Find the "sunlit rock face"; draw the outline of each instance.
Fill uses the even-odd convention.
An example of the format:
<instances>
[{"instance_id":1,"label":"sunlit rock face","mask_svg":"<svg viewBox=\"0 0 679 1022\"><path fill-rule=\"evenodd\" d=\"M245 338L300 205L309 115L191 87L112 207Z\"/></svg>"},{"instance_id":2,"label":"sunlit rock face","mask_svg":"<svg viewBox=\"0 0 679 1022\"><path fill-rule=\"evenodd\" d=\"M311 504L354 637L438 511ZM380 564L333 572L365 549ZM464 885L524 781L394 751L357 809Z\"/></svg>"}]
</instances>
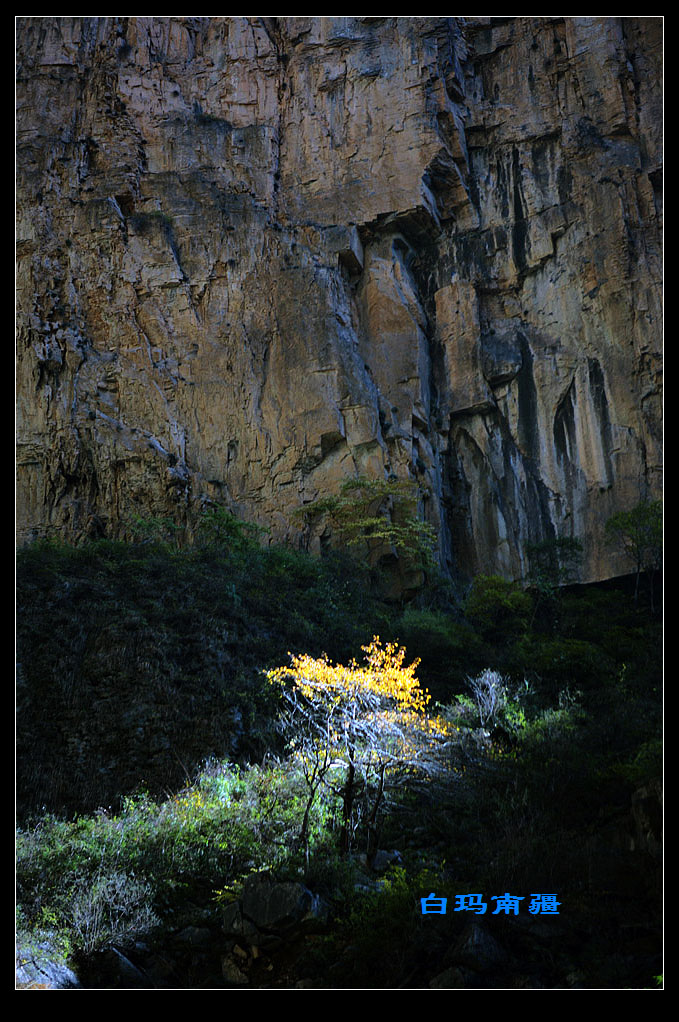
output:
<instances>
[{"instance_id":1,"label":"sunlit rock face","mask_svg":"<svg viewBox=\"0 0 679 1022\"><path fill-rule=\"evenodd\" d=\"M39 536L124 535L133 515L171 517L190 533L202 506L213 500L270 529L272 538L319 547L319 536L303 532L294 511L358 474L412 479L419 485L422 515L438 530L440 563L456 577L483 571L522 577L527 543L560 536L580 537L585 545L582 580L602 579L626 569L602 540L607 517L661 491L661 18L19 18L17 27L18 315L17 353L18 525L20 542Z\"/></svg>"}]
</instances>

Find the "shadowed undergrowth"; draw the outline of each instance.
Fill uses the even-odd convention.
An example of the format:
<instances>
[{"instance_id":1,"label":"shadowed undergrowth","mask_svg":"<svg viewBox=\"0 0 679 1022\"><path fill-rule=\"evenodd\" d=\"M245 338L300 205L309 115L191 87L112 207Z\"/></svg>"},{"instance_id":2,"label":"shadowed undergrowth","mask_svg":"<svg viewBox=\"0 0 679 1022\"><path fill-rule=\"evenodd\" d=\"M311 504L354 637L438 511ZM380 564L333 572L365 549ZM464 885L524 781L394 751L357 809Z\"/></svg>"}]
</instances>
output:
<instances>
[{"instance_id":1,"label":"shadowed undergrowth","mask_svg":"<svg viewBox=\"0 0 679 1022\"><path fill-rule=\"evenodd\" d=\"M430 892L500 894L508 890L557 892L562 903L563 948L548 959L529 942L522 951L527 983L568 986L567 975L580 975L584 985L646 985L647 974L661 971L658 958L659 861L653 833L631 811L636 791L651 791L661 776L659 620L623 586L583 587L554 594L548 615L536 614L532 594L501 580L479 578L461 605L426 591L406 608L374 598L354 561L315 560L286 549L260 547L255 537L237 532L183 552L166 543L98 543L77 549L44 543L21 552L18 559L19 742L18 933L24 955L41 948L74 960L139 938L161 943L201 906L209 915L234 896L253 871L304 880L333 907L330 931L306 945L296 969L316 985L424 986L445 967L469 917L452 913L432 924L419 910L419 899ZM288 651L347 663L375 633L407 646L409 659L421 658L417 677L435 695L431 708L453 736L435 770L406 772L375 799L378 769L353 786L350 820L342 810L342 771L329 774L310 802L304 763L276 730L282 700L263 675L289 661ZM398 848L401 862L376 883L356 856L375 847L376 826L380 848ZM493 933L508 946L524 947L510 920L495 919ZM500 969L489 983L498 986L505 978Z\"/></svg>"}]
</instances>

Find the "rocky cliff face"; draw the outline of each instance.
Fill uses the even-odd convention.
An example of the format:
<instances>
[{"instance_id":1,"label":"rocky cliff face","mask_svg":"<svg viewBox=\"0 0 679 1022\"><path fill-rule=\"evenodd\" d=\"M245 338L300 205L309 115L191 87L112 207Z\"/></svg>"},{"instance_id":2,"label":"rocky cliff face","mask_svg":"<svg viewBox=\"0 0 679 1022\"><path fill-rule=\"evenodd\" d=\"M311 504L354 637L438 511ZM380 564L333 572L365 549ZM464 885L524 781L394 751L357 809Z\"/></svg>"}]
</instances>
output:
<instances>
[{"instance_id":1,"label":"rocky cliff face","mask_svg":"<svg viewBox=\"0 0 679 1022\"><path fill-rule=\"evenodd\" d=\"M603 523L611 514L661 493L661 18L71 18L19 18L17 34L18 298L18 536L121 534L133 514L171 516L190 532L200 507L213 500L271 528L273 537L318 546L319 536L302 534L292 512L358 474L416 479L424 517L438 529L441 561L452 573L523 575L526 543L565 534L585 541L584 579L604 578L625 568L602 543Z\"/></svg>"}]
</instances>

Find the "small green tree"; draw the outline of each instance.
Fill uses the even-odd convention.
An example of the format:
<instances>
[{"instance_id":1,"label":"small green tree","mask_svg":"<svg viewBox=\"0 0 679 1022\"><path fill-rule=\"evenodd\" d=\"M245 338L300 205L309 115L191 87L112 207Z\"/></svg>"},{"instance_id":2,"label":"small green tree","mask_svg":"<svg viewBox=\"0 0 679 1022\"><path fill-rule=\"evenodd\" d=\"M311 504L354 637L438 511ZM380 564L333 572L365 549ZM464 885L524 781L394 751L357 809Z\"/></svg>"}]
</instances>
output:
<instances>
[{"instance_id":1,"label":"small green tree","mask_svg":"<svg viewBox=\"0 0 679 1022\"><path fill-rule=\"evenodd\" d=\"M432 527L417 516L418 486L411 481L360 477L347 480L342 486L339 494L318 499L299 511L299 515L310 525L325 520L343 545L356 549L368 556L387 548L417 568L426 572L433 568L436 537Z\"/></svg>"},{"instance_id":2,"label":"small green tree","mask_svg":"<svg viewBox=\"0 0 679 1022\"><path fill-rule=\"evenodd\" d=\"M244 521L238 518L226 508L215 505L204 510L200 517L196 531L197 542L201 545L219 548L236 552L241 552L257 544L260 537L266 530L256 524Z\"/></svg>"},{"instance_id":3,"label":"small green tree","mask_svg":"<svg viewBox=\"0 0 679 1022\"><path fill-rule=\"evenodd\" d=\"M529 566L528 583L541 594L552 597L560 587L575 581L583 553L583 546L580 540L574 537L559 537L535 543L526 544Z\"/></svg>"},{"instance_id":4,"label":"small green tree","mask_svg":"<svg viewBox=\"0 0 679 1022\"><path fill-rule=\"evenodd\" d=\"M630 511L617 513L606 521L605 532L608 543L622 550L634 567L636 573L634 598L637 602L641 575L647 572L649 576L651 603L653 609L653 578L655 571L660 569L662 561L663 531L663 522L662 501L642 501Z\"/></svg>"},{"instance_id":5,"label":"small green tree","mask_svg":"<svg viewBox=\"0 0 679 1022\"><path fill-rule=\"evenodd\" d=\"M543 624L550 630L555 631L559 623L559 597L562 587L576 581L583 554L583 546L580 540L574 537L558 537L535 543L530 543L525 546L529 564L529 571L526 581L529 589L534 597L534 611L531 626L539 611Z\"/></svg>"},{"instance_id":6,"label":"small green tree","mask_svg":"<svg viewBox=\"0 0 679 1022\"><path fill-rule=\"evenodd\" d=\"M128 527L135 543L164 547L175 551L180 549L182 537L182 527L170 517L151 516L145 517L133 513L129 521Z\"/></svg>"}]
</instances>

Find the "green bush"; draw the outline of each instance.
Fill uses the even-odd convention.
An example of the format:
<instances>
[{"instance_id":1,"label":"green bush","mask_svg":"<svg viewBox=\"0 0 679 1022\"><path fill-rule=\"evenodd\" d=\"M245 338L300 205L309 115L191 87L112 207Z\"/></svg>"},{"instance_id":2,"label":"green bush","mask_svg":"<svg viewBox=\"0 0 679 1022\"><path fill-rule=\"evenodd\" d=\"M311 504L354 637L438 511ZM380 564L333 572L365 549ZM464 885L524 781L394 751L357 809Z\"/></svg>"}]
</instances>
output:
<instances>
[{"instance_id":1,"label":"green bush","mask_svg":"<svg viewBox=\"0 0 679 1022\"><path fill-rule=\"evenodd\" d=\"M517 643L512 652L514 672L535 679L535 683L545 695L552 699L557 697L558 693L570 687L592 689L608 683L615 675L614 665L601 649L592 643L576 639L532 635Z\"/></svg>"},{"instance_id":2,"label":"green bush","mask_svg":"<svg viewBox=\"0 0 679 1022\"><path fill-rule=\"evenodd\" d=\"M258 868L296 872L302 861L296 841L305 807L305 786L301 772L288 765L278 764L241 770L228 763L213 763L187 789L159 803L145 794L125 799L121 812L111 816L101 813L68 821L46 817L33 828L19 830L17 837L17 874L18 896L24 934L41 934L48 921L70 947L88 953L118 939L155 927L189 896L204 897ZM312 811L308 836L312 849L325 839L328 803L320 798Z\"/></svg>"},{"instance_id":3,"label":"green bush","mask_svg":"<svg viewBox=\"0 0 679 1022\"><path fill-rule=\"evenodd\" d=\"M453 693L462 690L467 674L481 665L483 654L483 643L471 626L456 619L448 612L407 608L393 626L399 641L409 649L416 650L421 662L419 673L425 685L438 701L447 701Z\"/></svg>"},{"instance_id":4,"label":"green bush","mask_svg":"<svg viewBox=\"0 0 679 1022\"><path fill-rule=\"evenodd\" d=\"M258 546L260 537L265 533L265 529L255 524L239 519L225 508L218 506L214 506L207 509L201 514L196 531L196 541L198 545L213 549L242 553Z\"/></svg>"},{"instance_id":5,"label":"green bush","mask_svg":"<svg viewBox=\"0 0 679 1022\"><path fill-rule=\"evenodd\" d=\"M633 787L637 787L652 779L662 777L663 771L663 742L659 736L642 743L636 751L624 762L614 764L611 769L614 774L622 778Z\"/></svg>"},{"instance_id":6,"label":"green bush","mask_svg":"<svg viewBox=\"0 0 679 1022\"><path fill-rule=\"evenodd\" d=\"M380 985L397 987L413 966L413 950L423 929L419 899L426 893L421 880L411 878L403 868L393 868L380 880L378 889L371 891L359 890L354 892L347 905L330 945L327 964L332 968L333 979L339 985L374 987L378 975ZM425 881L431 883L431 878L427 877Z\"/></svg>"},{"instance_id":7,"label":"green bush","mask_svg":"<svg viewBox=\"0 0 679 1022\"><path fill-rule=\"evenodd\" d=\"M168 517L144 517L135 515L130 518L129 529L134 542L145 544L153 544L169 550L178 550L181 544L182 532L181 527L172 519Z\"/></svg>"},{"instance_id":8,"label":"green bush","mask_svg":"<svg viewBox=\"0 0 679 1022\"><path fill-rule=\"evenodd\" d=\"M463 605L466 616L485 642L496 646L505 647L520 638L527 630L531 617L533 606L532 598L516 584L497 576L477 576Z\"/></svg>"}]
</instances>

